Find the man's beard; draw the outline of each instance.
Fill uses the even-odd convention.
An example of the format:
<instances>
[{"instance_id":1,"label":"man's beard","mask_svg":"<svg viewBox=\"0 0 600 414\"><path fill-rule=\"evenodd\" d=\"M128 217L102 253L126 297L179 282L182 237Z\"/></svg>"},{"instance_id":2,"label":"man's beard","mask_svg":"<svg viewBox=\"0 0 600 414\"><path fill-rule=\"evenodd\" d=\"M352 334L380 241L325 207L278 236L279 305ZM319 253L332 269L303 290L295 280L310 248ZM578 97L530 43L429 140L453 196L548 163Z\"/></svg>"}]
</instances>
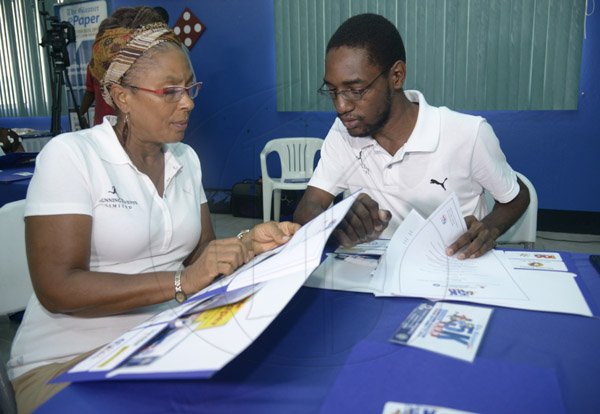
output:
<instances>
[{"instance_id":1,"label":"man's beard","mask_svg":"<svg viewBox=\"0 0 600 414\"><path fill-rule=\"evenodd\" d=\"M388 92L386 98L386 105L383 111L379 115L375 122L370 124L366 124L363 130L353 134L349 130L348 132L351 136L356 137L371 137L382 129L388 121L390 117L391 109L391 104L393 92L388 88Z\"/></svg>"}]
</instances>

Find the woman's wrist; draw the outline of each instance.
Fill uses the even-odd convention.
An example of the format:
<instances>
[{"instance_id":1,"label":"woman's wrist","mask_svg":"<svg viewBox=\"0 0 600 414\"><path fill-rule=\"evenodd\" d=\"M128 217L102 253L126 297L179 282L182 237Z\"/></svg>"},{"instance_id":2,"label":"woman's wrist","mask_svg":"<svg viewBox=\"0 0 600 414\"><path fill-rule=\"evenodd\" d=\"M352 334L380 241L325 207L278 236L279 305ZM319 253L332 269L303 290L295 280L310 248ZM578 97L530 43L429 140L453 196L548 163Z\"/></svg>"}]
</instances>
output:
<instances>
[{"instance_id":1,"label":"woman's wrist","mask_svg":"<svg viewBox=\"0 0 600 414\"><path fill-rule=\"evenodd\" d=\"M184 279L183 272L186 268L182 267L175 272L174 277L174 298L178 303L182 303L186 301L188 296L187 297L187 293L190 290L182 284L184 284Z\"/></svg>"},{"instance_id":2,"label":"woman's wrist","mask_svg":"<svg viewBox=\"0 0 600 414\"><path fill-rule=\"evenodd\" d=\"M239 240L246 246L248 250L252 250L252 245L253 235L254 229L246 229L239 232L236 237Z\"/></svg>"}]
</instances>

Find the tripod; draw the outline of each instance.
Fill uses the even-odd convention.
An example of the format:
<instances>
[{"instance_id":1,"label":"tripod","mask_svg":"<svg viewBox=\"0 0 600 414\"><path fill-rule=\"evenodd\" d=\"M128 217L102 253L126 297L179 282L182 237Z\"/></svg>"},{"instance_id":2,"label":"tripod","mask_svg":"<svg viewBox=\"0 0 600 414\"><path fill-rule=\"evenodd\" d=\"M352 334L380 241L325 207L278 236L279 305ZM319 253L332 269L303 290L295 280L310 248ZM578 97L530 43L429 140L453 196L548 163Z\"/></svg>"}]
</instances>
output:
<instances>
[{"instance_id":1,"label":"tripod","mask_svg":"<svg viewBox=\"0 0 600 414\"><path fill-rule=\"evenodd\" d=\"M66 68L70 66L69 54L66 46L76 41L75 29L71 23L59 21L57 17L51 16L45 10L45 6L43 0L38 0L40 3L40 14L44 17L43 21L45 33L39 46L45 47L50 65L54 71L50 73L51 80L52 102L51 132L52 136L58 135L61 131L60 121L62 108L62 95L63 87L67 85L77 114L80 125L84 125L84 122L69 78L67 73ZM46 21L50 22L50 28L47 28Z\"/></svg>"},{"instance_id":2,"label":"tripod","mask_svg":"<svg viewBox=\"0 0 600 414\"><path fill-rule=\"evenodd\" d=\"M54 61L54 73L52 87L52 107L51 130L51 135L55 136L61 133L60 121L62 109L62 94L63 88L66 84L70 93L73 103L80 125L84 125L84 121L80 111L78 103L65 67L64 65L57 64Z\"/></svg>"}]
</instances>

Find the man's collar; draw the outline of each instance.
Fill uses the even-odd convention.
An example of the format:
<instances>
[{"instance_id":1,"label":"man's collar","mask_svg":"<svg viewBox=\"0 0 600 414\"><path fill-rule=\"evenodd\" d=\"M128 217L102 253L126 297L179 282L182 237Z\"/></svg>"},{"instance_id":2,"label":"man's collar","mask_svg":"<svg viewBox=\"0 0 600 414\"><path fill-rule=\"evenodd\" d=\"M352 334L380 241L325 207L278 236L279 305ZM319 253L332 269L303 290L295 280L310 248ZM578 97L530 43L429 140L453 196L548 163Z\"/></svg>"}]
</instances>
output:
<instances>
[{"instance_id":1,"label":"man's collar","mask_svg":"<svg viewBox=\"0 0 600 414\"><path fill-rule=\"evenodd\" d=\"M437 148L440 135L440 117L438 108L429 106L421 92L414 90L408 90L404 92L406 96L411 102L418 103L419 109L417 121L413 130L407 142L404 147L404 152L432 152Z\"/></svg>"}]
</instances>

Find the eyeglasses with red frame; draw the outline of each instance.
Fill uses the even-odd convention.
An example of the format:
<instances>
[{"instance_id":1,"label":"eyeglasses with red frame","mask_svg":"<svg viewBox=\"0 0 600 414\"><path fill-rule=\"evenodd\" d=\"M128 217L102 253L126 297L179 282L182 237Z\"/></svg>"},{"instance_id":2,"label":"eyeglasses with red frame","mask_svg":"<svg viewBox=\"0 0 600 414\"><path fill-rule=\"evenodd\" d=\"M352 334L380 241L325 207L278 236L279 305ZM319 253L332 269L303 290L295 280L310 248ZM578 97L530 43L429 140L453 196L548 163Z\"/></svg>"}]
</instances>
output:
<instances>
[{"instance_id":1,"label":"eyeglasses with red frame","mask_svg":"<svg viewBox=\"0 0 600 414\"><path fill-rule=\"evenodd\" d=\"M140 87L133 85L123 85L123 86L155 94L163 97L166 102L171 103L179 102L182 98L185 92L192 100L197 96L199 92L202 87L203 82L197 82L187 87L175 86L169 86L159 89L154 90Z\"/></svg>"}]
</instances>

